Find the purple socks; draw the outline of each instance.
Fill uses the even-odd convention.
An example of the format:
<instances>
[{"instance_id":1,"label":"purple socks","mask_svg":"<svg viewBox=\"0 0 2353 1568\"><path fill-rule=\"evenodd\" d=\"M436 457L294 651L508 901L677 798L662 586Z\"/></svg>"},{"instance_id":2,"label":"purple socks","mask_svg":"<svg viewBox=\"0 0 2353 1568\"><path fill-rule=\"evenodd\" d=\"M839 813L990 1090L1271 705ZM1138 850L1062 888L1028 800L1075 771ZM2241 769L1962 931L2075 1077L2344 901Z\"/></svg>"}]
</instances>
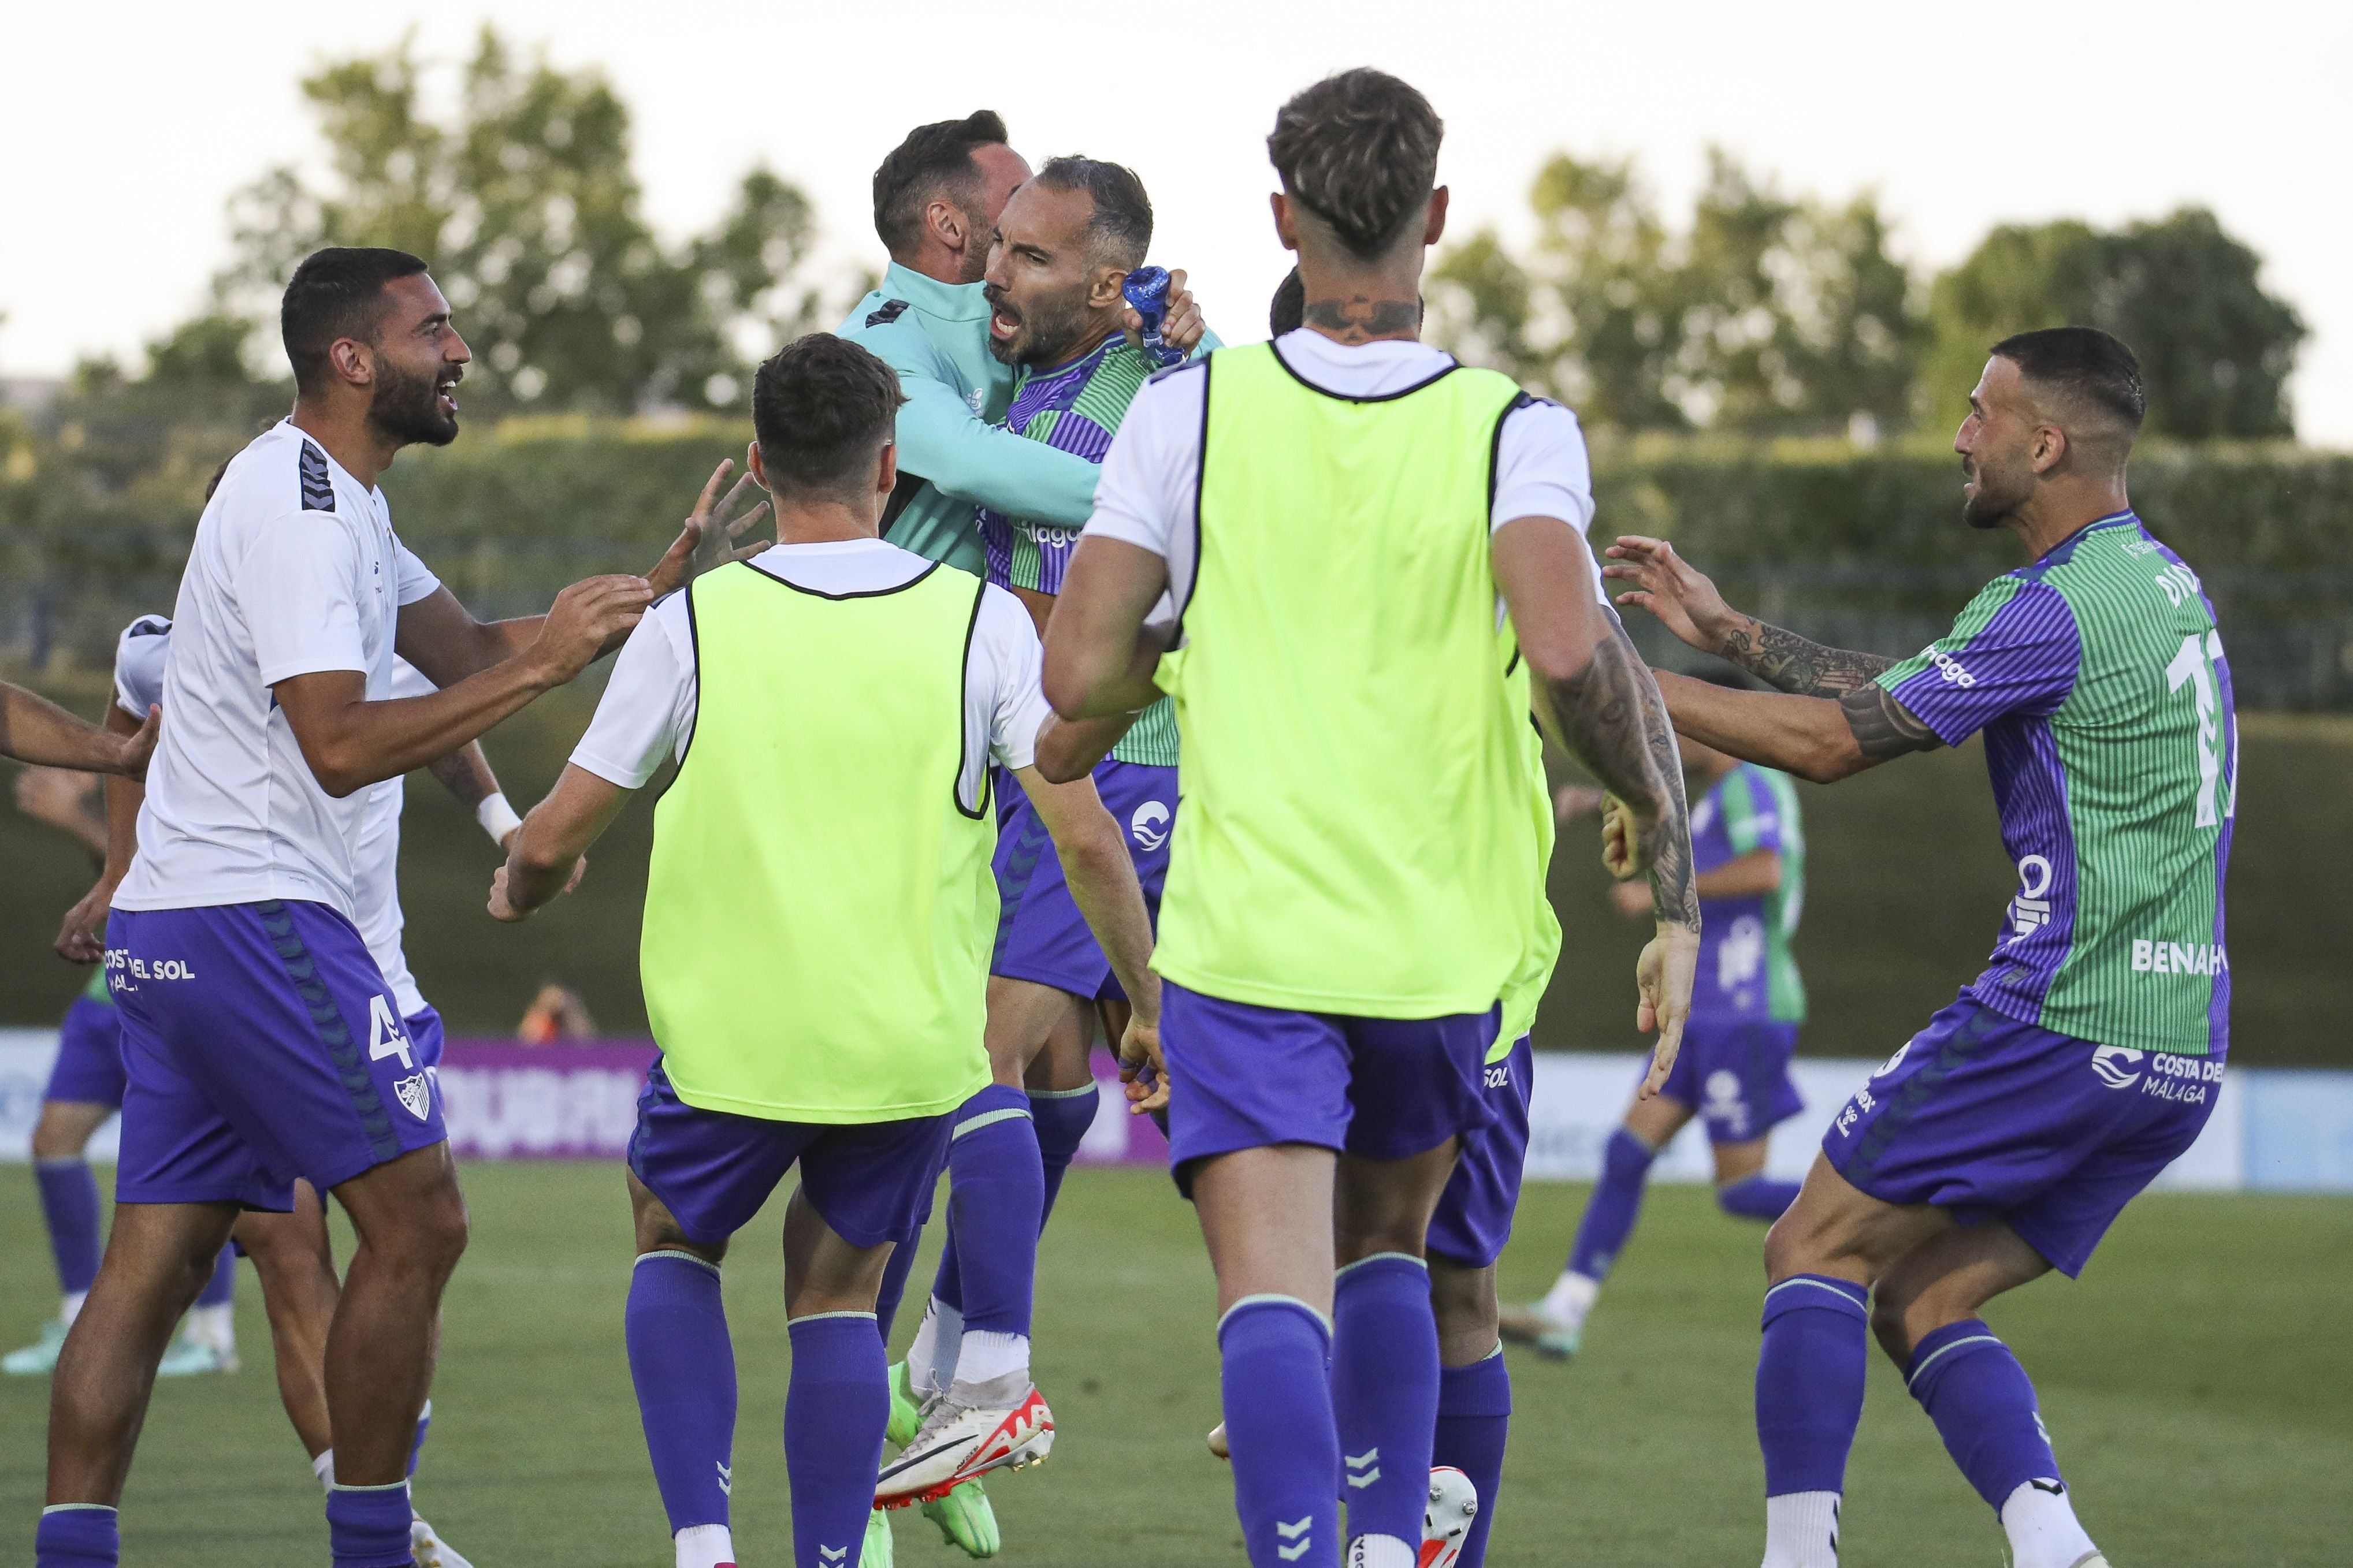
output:
<instances>
[{"instance_id":1,"label":"purple socks","mask_svg":"<svg viewBox=\"0 0 2353 1568\"><path fill-rule=\"evenodd\" d=\"M1068 1168L1098 1115L1100 1101L1099 1086L1092 1082L1081 1089L1067 1090L1031 1090L1028 1096L1044 1173L1044 1199L1041 1218L1050 1214Z\"/></svg>"},{"instance_id":2,"label":"purple socks","mask_svg":"<svg viewBox=\"0 0 2353 1568\"><path fill-rule=\"evenodd\" d=\"M728 1493L732 1481L732 1441L737 1415L736 1375L717 1268L688 1254L674 1251L645 1254L635 1264L626 1310L625 1331L629 1363L651 1461L673 1534L692 1525L729 1523ZM881 1354L871 1320L860 1318L860 1327Z\"/></svg>"},{"instance_id":3,"label":"purple socks","mask_svg":"<svg viewBox=\"0 0 2353 1568\"><path fill-rule=\"evenodd\" d=\"M942 1301L960 1308L965 1331L984 1331L1027 1336L1030 1331L1038 1240L1043 1220L1045 1195L1040 1147L1027 1093L1018 1087L992 1084L976 1093L958 1110L950 1152L949 1235L934 1292Z\"/></svg>"},{"instance_id":4,"label":"purple socks","mask_svg":"<svg viewBox=\"0 0 2353 1568\"><path fill-rule=\"evenodd\" d=\"M1622 1126L1614 1131L1605 1147L1602 1170L1581 1221L1567 1269L1596 1281L1604 1280L1635 1226L1648 1173L1656 1153Z\"/></svg>"},{"instance_id":5,"label":"purple socks","mask_svg":"<svg viewBox=\"0 0 2353 1568\"><path fill-rule=\"evenodd\" d=\"M871 1508L890 1406L887 1366L873 1317L861 1311L817 1314L790 1322L792 1361L784 1428L797 1568L856 1568Z\"/></svg>"},{"instance_id":6,"label":"purple socks","mask_svg":"<svg viewBox=\"0 0 2353 1568\"><path fill-rule=\"evenodd\" d=\"M1511 1411L1511 1384L1500 1343L1494 1353L1468 1366L1441 1368L1431 1464L1461 1469L1476 1489L1480 1508L1458 1561L1458 1568L1482 1568L1500 1485Z\"/></svg>"},{"instance_id":7,"label":"purple socks","mask_svg":"<svg viewBox=\"0 0 2353 1568\"><path fill-rule=\"evenodd\" d=\"M1331 1352L1332 1334L1320 1314L1289 1296L1252 1296L1237 1302L1219 1322L1222 1403L1232 1455L1236 1505L1252 1568L1339 1568L1342 1551L1338 1521L1341 1461L1327 1357ZM1414 1479L1417 1491L1426 1483L1426 1471Z\"/></svg>"},{"instance_id":8,"label":"purple socks","mask_svg":"<svg viewBox=\"0 0 2353 1568\"><path fill-rule=\"evenodd\" d=\"M1397 1537L1418 1550L1425 1510L1440 1381L1436 1323L1430 1303L1429 1272L1421 1259L1397 1253L1380 1253L1342 1268L1336 1275L1331 1380L1350 1537L1373 1534Z\"/></svg>"},{"instance_id":9,"label":"purple socks","mask_svg":"<svg viewBox=\"0 0 2353 1568\"><path fill-rule=\"evenodd\" d=\"M1793 1203L1800 1188L1798 1183L1769 1178L1760 1173L1718 1187L1715 1194L1720 1207L1725 1214L1771 1224Z\"/></svg>"},{"instance_id":10,"label":"purple socks","mask_svg":"<svg viewBox=\"0 0 2353 1568\"><path fill-rule=\"evenodd\" d=\"M333 1568L413 1568L410 1525L413 1515L406 1481L395 1485L360 1488L331 1487L326 1502Z\"/></svg>"},{"instance_id":11,"label":"purple socks","mask_svg":"<svg viewBox=\"0 0 2353 1568\"><path fill-rule=\"evenodd\" d=\"M40 1516L35 1545L37 1568L115 1568L120 1557L118 1510L108 1506L68 1504L47 1508Z\"/></svg>"},{"instance_id":12,"label":"purple socks","mask_svg":"<svg viewBox=\"0 0 2353 1568\"><path fill-rule=\"evenodd\" d=\"M1920 1339L1905 1373L1909 1390L1929 1415L1957 1465L1983 1499L1999 1512L2015 1489L2031 1480L2046 1481L2053 1491L2060 1484L2060 1469L2041 1422L2033 1386L2013 1354L1982 1321L1971 1319L1936 1330Z\"/></svg>"},{"instance_id":13,"label":"purple socks","mask_svg":"<svg viewBox=\"0 0 2353 1568\"><path fill-rule=\"evenodd\" d=\"M78 1158L36 1162L35 1173L41 1205L62 1290L68 1296L86 1295L94 1280L100 1258L100 1199L94 1178L87 1161Z\"/></svg>"},{"instance_id":14,"label":"purple socks","mask_svg":"<svg viewBox=\"0 0 2353 1568\"><path fill-rule=\"evenodd\" d=\"M1844 1468L1863 1405L1867 1356L1867 1291L1860 1285L1819 1275L1798 1275L1767 1290L1763 1307L1763 1339L1756 1379L1756 1424L1763 1455L1767 1499L1795 1492L1842 1492Z\"/></svg>"},{"instance_id":15,"label":"purple socks","mask_svg":"<svg viewBox=\"0 0 2353 1568\"><path fill-rule=\"evenodd\" d=\"M224 1247L216 1260L215 1270L195 1303L199 1307L225 1306L233 1302L236 1279L236 1254L233 1247Z\"/></svg>"}]
</instances>

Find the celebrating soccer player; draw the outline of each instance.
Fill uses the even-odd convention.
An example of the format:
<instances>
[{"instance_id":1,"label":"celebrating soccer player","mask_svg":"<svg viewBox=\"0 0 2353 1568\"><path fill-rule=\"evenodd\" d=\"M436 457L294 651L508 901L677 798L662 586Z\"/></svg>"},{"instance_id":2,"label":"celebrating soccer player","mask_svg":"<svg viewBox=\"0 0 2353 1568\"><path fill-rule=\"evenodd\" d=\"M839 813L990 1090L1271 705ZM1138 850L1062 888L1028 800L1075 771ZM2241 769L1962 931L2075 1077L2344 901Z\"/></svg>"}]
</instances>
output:
<instances>
[{"instance_id":1,"label":"celebrating soccer player","mask_svg":"<svg viewBox=\"0 0 2353 1568\"><path fill-rule=\"evenodd\" d=\"M1382 72L1358 69L1317 83L1283 106L1268 145L1283 188L1272 203L1280 239L1298 252L1307 330L1164 374L1138 394L1105 461L1102 488L1050 628L1047 689L1065 716L1113 715L1173 698L1187 770L1158 948L1175 1173L1195 1201L1219 1283L1224 1403L1247 1550L1260 1568L1335 1568L1343 1559L1335 1499L1348 1499L1352 1563L1396 1568L1417 1562L1442 1379L1425 1238L1462 1142L1493 1117L1481 1084L1506 988L1535 949L1542 810L1527 772L1525 669L1546 720L1633 811L1635 850L1652 876L1660 931L1639 965L1641 1021L1661 1030L1650 1089L1673 1066L1699 932L1683 795L1656 688L1594 587L1581 442L1563 412L1418 342L1423 250L1442 233L1447 194L1434 184L1441 124L1419 92Z\"/></svg>"},{"instance_id":2,"label":"celebrating soccer player","mask_svg":"<svg viewBox=\"0 0 2353 1568\"><path fill-rule=\"evenodd\" d=\"M1827 1568L1835 1563L1844 1468L1863 1401L1866 1324L1926 1411L1969 1481L2000 1517L2017 1568L2080 1568L2105 1563L2074 1515L2031 1384L2010 1351L1977 1315L1989 1300L2055 1268L2074 1277L2124 1205L2196 1138L2212 1107L2227 1048L2230 978L2221 896L2235 803L2237 752L2230 669L2198 576L2131 511L2126 462L2145 410L2140 369L2127 347L2102 331L2072 327L2025 332L1995 344L1957 437L1968 524L2010 531L2032 563L1989 584L1929 649L1905 660L1829 648L1735 611L1662 540L1621 538L1607 574L1633 584L1620 601L1651 609L1683 641L1733 661L1788 694L1742 693L1666 675L1660 678L1679 731L1721 751L1822 783L1982 732L2005 847L2020 873L1989 967L1893 1058L1835 1118L1798 1199L1770 1232L1756 1414L1768 1492L1767 1568Z\"/></svg>"},{"instance_id":3,"label":"celebrating soccer player","mask_svg":"<svg viewBox=\"0 0 2353 1568\"><path fill-rule=\"evenodd\" d=\"M297 1177L338 1197L359 1235L323 1356L335 1458L327 1510L335 1556L353 1568L410 1563L412 1518L405 1476L431 1377L438 1299L465 1242L466 1218L433 1082L361 931L355 871L372 786L447 754L583 669L633 627L653 594L727 549L706 500L649 579L604 576L565 589L547 616L481 624L397 541L375 480L404 446L455 439L457 384L470 355L422 260L395 250L327 248L303 261L284 293L280 324L298 387L295 411L234 458L200 521L177 600L163 685L168 712L137 825L138 855L114 897L104 961L122 1020L127 1079L115 1224L98 1278L60 1354L53 1390L47 1500L36 1547L42 1565L112 1563L120 1553L115 1509L170 1326L199 1290L241 1209L288 1210ZM395 649L444 689L394 700Z\"/></svg>"},{"instance_id":4,"label":"celebrating soccer player","mask_svg":"<svg viewBox=\"0 0 2353 1568\"><path fill-rule=\"evenodd\" d=\"M1764 1173L1769 1131L1804 1107L1788 1072L1805 1008L1805 989L1788 949L1803 903L1804 841L1796 792L1786 775L1750 764L1685 738L1680 747L1693 805L1691 826L1704 936L1690 1016L1673 1073L1656 1097L1635 1102L1605 1147L1602 1167L1565 1269L1543 1300L1502 1313L1502 1332L1554 1358L1573 1356L1603 1280L1632 1233L1651 1166L1660 1151L1695 1116L1704 1121L1713 1151L1717 1200L1725 1214L1769 1223L1789 1206L1799 1185ZM1611 899L1630 919L1648 916L1647 890L1631 881L1614 884ZM1563 789L1565 816L1599 806L1600 791Z\"/></svg>"},{"instance_id":5,"label":"celebrating soccer player","mask_svg":"<svg viewBox=\"0 0 2353 1568\"><path fill-rule=\"evenodd\" d=\"M899 380L879 358L839 337L816 333L785 348L757 373L750 468L776 500L778 545L658 605L625 649L592 723L551 795L532 812L492 891L492 913L519 920L562 888L578 856L668 759L680 768L657 809L641 953L647 1011L663 1058L649 1072L629 1160L638 1247L626 1331L645 1429L681 1568L733 1563L727 1501L736 1389L718 1274L729 1243L797 1162L802 1179L786 1216L785 1291L794 1353L785 1429L797 1564L839 1568L871 1526L890 1397L875 1306L886 1259L926 1204L958 1114L992 1076L984 1041L988 957L997 921L991 762L1011 773L1057 843L1076 899L1129 995L1149 996L1151 925L1120 834L1089 783L1047 784L1037 763L1056 746L1094 747L1089 728L1053 721L1039 683L1039 641L1011 595L879 540L879 522L894 484ZM938 1402L911 1453L892 1501L912 1502L989 1468L1043 1458L1054 1432L1024 1366L993 1372L967 1403Z\"/></svg>"}]
</instances>

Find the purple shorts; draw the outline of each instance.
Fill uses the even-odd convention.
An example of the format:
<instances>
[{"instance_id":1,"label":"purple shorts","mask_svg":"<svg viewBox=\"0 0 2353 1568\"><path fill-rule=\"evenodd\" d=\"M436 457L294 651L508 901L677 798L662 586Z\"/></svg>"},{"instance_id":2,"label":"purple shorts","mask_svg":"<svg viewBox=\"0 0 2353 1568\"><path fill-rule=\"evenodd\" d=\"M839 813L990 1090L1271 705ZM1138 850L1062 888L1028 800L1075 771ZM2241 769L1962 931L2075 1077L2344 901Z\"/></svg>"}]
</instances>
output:
<instances>
[{"instance_id":1,"label":"purple shorts","mask_svg":"<svg viewBox=\"0 0 2353 1568\"><path fill-rule=\"evenodd\" d=\"M1999 1218L2063 1274L2076 1276L2125 1205L2196 1140L2211 1110L2224 1065L2220 1058L2170 1056L2098 1045L2010 1019L1965 994L1896 1053L1841 1111L1822 1141L1825 1156L1845 1179L1869 1195L1897 1205L1931 1204L1949 1210L1963 1226Z\"/></svg>"},{"instance_id":2,"label":"purple shorts","mask_svg":"<svg viewBox=\"0 0 2353 1568\"><path fill-rule=\"evenodd\" d=\"M436 1009L428 1004L418 1012L406 1016L404 1020L418 1065L437 1071L444 1051L445 1038L443 1021Z\"/></svg>"},{"instance_id":3,"label":"purple shorts","mask_svg":"<svg viewBox=\"0 0 2353 1568\"><path fill-rule=\"evenodd\" d=\"M1300 1142L1382 1161L1406 1158L1485 1129L1495 1113L1482 1087L1483 1061L1500 1024L1500 1009L1420 1020L1376 1019L1264 1007L1211 997L1167 981L1163 987L1162 1037L1171 1089L1169 1133L1171 1165L1180 1190L1189 1195L1193 1171L1203 1159L1244 1149Z\"/></svg>"},{"instance_id":4,"label":"purple shorts","mask_svg":"<svg viewBox=\"0 0 2353 1568\"><path fill-rule=\"evenodd\" d=\"M1018 784L1006 780L995 868L1002 907L991 966L991 974L1043 984L1088 999L1125 997L1099 944L1074 901L1047 829ZM1104 805L1123 829L1148 910L1156 915L1166 870L1177 795L1176 768L1105 761L1092 775Z\"/></svg>"},{"instance_id":5,"label":"purple shorts","mask_svg":"<svg viewBox=\"0 0 2353 1568\"><path fill-rule=\"evenodd\" d=\"M1757 1021L1693 1019L1686 1026L1678 1057L1661 1092L1698 1112L1712 1144L1741 1143L1763 1138L1780 1122L1802 1111L1804 1103L1789 1076L1788 1067L1796 1047L1799 1025Z\"/></svg>"},{"instance_id":6,"label":"purple shorts","mask_svg":"<svg viewBox=\"0 0 2353 1568\"><path fill-rule=\"evenodd\" d=\"M60 1026L58 1050L43 1100L120 1107L123 1100L125 1086L121 1020L115 1005L83 994L73 1002Z\"/></svg>"},{"instance_id":7,"label":"purple shorts","mask_svg":"<svg viewBox=\"0 0 2353 1568\"><path fill-rule=\"evenodd\" d=\"M139 1203L232 1202L280 1212L291 1207L291 1183L300 1176L324 1193L375 1166L446 1139L439 1098L361 935L343 915L315 901L276 901L166 910L115 910L110 921L106 965L121 1018L126 1075L117 1201Z\"/></svg>"},{"instance_id":8,"label":"purple shorts","mask_svg":"<svg viewBox=\"0 0 2353 1568\"><path fill-rule=\"evenodd\" d=\"M868 1247L910 1237L928 1212L934 1184L945 1163L954 1113L856 1125L779 1121L695 1108L679 1100L658 1059L649 1069L628 1154L628 1167L670 1212L686 1235L701 1245L719 1245L752 1220L797 1161L801 1190L828 1226L854 1247Z\"/></svg>"},{"instance_id":9,"label":"purple shorts","mask_svg":"<svg viewBox=\"0 0 2353 1568\"><path fill-rule=\"evenodd\" d=\"M1493 1119L1483 1130L1466 1136L1459 1162L1433 1214L1427 1234L1427 1250L1467 1268L1485 1268L1497 1261L1508 1239L1520 1191L1528 1140L1533 1067L1531 1038L1524 1035L1504 1059L1482 1065L1482 1085Z\"/></svg>"}]
</instances>

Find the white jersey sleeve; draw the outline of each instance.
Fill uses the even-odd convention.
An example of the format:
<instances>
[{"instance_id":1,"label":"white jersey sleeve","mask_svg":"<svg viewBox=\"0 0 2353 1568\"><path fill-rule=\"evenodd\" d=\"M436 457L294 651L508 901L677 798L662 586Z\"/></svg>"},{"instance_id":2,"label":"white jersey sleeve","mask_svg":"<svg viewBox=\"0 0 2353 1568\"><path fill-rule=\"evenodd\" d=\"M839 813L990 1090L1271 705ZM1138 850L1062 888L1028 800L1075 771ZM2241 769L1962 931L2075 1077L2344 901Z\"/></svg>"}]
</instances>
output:
<instances>
[{"instance_id":1,"label":"white jersey sleeve","mask_svg":"<svg viewBox=\"0 0 2353 1568\"><path fill-rule=\"evenodd\" d=\"M143 722L151 707L161 705L172 624L168 617L153 614L139 616L119 636L113 673L116 707Z\"/></svg>"},{"instance_id":2,"label":"white jersey sleeve","mask_svg":"<svg viewBox=\"0 0 2353 1568\"><path fill-rule=\"evenodd\" d=\"M1030 615L1014 595L993 584L985 590L976 626L969 679L987 682L989 753L999 766L1017 771L1034 763L1037 738L1050 710L1042 689L1042 647Z\"/></svg>"},{"instance_id":3,"label":"white jersey sleeve","mask_svg":"<svg viewBox=\"0 0 2353 1568\"><path fill-rule=\"evenodd\" d=\"M589 726L569 758L572 764L626 789L639 789L659 771L665 759L681 755L692 732L699 685L685 594L670 594L651 607L624 644Z\"/></svg>"},{"instance_id":4,"label":"white jersey sleeve","mask_svg":"<svg viewBox=\"0 0 2353 1568\"><path fill-rule=\"evenodd\" d=\"M329 670L367 672L372 663L363 646L358 594L362 592L363 569L356 539L335 514L286 510L251 527L239 558L229 563L231 586L251 637L262 686L271 686L295 676Z\"/></svg>"}]
</instances>

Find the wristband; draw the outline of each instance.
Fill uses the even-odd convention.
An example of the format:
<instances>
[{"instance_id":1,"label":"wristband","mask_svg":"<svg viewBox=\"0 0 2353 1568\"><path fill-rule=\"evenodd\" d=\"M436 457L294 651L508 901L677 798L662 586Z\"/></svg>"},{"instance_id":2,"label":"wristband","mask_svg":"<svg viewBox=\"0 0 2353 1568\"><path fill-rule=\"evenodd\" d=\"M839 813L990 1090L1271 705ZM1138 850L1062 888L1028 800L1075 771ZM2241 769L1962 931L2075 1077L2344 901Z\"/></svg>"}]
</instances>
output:
<instances>
[{"instance_id":1,"label":"wristband","mask_svg":"<svg viewBox=\"0 0 2353 1568\"><path fill-rule=\"evenodd\" d=\"M495 844L503 847L506 837L522 825L522 819L515 812L502 793L493 793L479 804L476 814L477 821Z\"/></svg>"}]
</instances>

